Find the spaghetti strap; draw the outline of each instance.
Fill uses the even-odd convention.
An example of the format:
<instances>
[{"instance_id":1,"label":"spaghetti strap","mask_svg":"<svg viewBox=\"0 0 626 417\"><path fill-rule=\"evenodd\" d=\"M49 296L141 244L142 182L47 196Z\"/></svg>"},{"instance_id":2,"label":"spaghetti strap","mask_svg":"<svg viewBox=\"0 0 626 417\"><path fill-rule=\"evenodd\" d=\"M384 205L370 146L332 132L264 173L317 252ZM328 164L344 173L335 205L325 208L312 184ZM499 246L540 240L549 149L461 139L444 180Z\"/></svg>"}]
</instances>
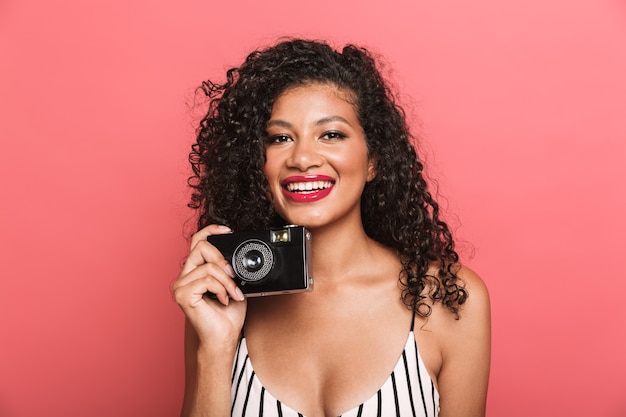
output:
<instances>
[{"instance_id":1,"label":"spaghetti strap","mask_svg":"<svg viewBox=\"0 0 626 417\"><path fill-rule=\"evenodd\" d=\"M342 414L345 417L373 416L424 417L438 417L439 394L420 356L414 332L415 309L412 309L411 331L407 336L404 349L390 375L375 394L365 401ZM303 417L303 414L283 403L267 390L255 372L248 350L244 327L235 358L231 379L231 416L252 415L266 417Z\"/></svg>"}]
</instances>

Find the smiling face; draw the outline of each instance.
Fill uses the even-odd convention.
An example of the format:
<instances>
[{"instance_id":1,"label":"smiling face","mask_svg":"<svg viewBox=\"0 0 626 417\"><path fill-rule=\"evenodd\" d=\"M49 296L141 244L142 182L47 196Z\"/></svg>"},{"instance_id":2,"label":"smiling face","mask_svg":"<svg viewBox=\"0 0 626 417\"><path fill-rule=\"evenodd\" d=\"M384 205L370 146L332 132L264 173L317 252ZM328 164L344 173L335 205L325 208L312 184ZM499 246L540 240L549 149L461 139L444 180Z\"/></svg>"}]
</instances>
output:
<instances>
[{"instance_id":1,"label":"smiling face","mask_svg":"<svg viewBox=\"0 0 626 417\"><path fill-rule=\"evenodd\" d=\"M303 225L311 229L342 223L361 226L360 199L365 184L375 177L374 162L369 158L366 140L349 93L330 85L313 84L288 89L275 100L267 126L266 161L264 169L276 211L291 224Z\"/></svg>"}]
</instances>

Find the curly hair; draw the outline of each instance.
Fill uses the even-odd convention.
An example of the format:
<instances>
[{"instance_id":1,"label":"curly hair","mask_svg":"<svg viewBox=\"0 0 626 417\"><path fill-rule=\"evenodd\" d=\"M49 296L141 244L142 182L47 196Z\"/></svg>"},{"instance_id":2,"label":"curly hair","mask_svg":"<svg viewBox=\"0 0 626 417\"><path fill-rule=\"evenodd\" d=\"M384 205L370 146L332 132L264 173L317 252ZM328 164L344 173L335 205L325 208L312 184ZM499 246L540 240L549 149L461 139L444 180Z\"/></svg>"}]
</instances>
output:
<instances>
[{"instance_id":1,"label":"curly hair","mask_svg":"<svg viewBox=\"0 0 626 417\"><path fill-rule=\"evenodd\" d=\"M423 164L417 156L402 108L398 105L373 56L364 48L348 44L339 52L324 42L296 39L290 39L265 49L252 52L240 67L228 69L225 83L203 82L201 88L209 100L208 110L201 122L189 158L193 171L188 183L193 190L189 207L199 210L198 229L215 222L239 231L279 227L285 224L273 207L267 192L268 183L264 175L266 124L270 117L274 100L283 92L292 87L315 84L331 85L353 94L357 115L365 135L369 152L376 160L377 176L366 185L361 198L362 221L367 235L398 253L403 265L400 281L403 286L402 301L422 316L429 316L432 310L426 299L442 303L458 317L458 308L466 301L467 293L458 275L458 258L450 228L441 218L439 206L429 191L423 172Z\"/></svg>"}]
</instances>

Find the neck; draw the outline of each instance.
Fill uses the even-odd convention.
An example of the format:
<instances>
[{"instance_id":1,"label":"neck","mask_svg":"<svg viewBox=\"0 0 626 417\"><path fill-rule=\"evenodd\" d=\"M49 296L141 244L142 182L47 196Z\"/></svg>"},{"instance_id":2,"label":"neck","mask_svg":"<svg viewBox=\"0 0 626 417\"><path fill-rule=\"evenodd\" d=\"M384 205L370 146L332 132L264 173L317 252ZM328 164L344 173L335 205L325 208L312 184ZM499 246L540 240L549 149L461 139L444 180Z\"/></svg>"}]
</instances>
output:
<instances>
[{"instance_id":1,"label":"neck","mask_svg":"<svg viewBox=\"0 0 626 417\"><path fill-rule=\"evenodd\" d=\"M375 252L383 249L381 245L369 238L362 227L345 229L346 228L331 227L312 230L312 257L313 275L317 281L331 282L339 279L343 281L352 275L360 273L371 263Z\"/></svg>"}]
</instances>

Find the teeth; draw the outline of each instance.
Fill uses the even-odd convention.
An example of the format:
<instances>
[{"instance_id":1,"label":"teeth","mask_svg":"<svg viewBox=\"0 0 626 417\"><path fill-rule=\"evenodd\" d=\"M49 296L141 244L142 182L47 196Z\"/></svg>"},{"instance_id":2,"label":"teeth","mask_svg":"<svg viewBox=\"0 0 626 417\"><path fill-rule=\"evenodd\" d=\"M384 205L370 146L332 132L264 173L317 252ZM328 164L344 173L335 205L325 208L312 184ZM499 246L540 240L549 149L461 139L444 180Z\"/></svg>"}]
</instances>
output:
<instances>
[{"instance_id":1,"label":"teeth","mask_svg":"<svg viewBox=\"0 0 626 417\"><path fill-rule=\"evenodd\" d=\"M328 181L310 181L306 182L290 183L285 187L292 192L301 191L307 191L320 190L328 188L332 186L332 182Z\"/></svg>"}]
</instances>

